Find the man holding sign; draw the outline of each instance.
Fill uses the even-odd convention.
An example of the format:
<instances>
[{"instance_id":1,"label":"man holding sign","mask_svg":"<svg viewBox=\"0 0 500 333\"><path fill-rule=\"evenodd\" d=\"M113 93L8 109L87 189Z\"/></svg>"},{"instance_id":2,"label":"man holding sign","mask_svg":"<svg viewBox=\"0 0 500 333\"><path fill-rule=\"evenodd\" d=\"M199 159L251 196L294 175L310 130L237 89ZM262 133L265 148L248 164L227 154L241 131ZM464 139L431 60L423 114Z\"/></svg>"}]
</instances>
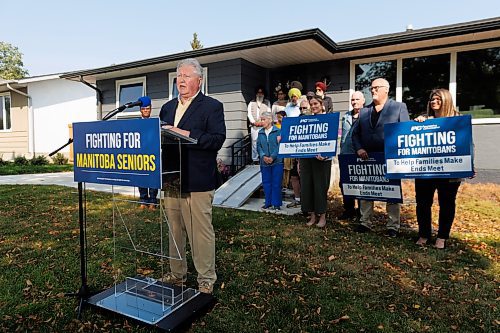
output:
<instances>
[{"instance_id":1,"label":"man holding sign","mask_svg":"<svg viewBox=\"0 0 500 333\"><path fill-rule=\"evenodd\" d=\"M354 126L352 136L352 142L357 155L364 160L369 159L369 153L384 151L384 124L409 121L409 117L407 108L405 104L388 99L389 86L389 82L381 77L373 81L370 89L372 94L373 102L369 105L361 110L359 119ZM360 224L355 231L363 233L371 231L372 224L371 220L373 213L374 201L360 200L360 214L361 212ZM397 237L400 225L400 203L386 203L386 210L390 220L387 222L388 236L393 237Z\"/></svg>"}]
</instances>

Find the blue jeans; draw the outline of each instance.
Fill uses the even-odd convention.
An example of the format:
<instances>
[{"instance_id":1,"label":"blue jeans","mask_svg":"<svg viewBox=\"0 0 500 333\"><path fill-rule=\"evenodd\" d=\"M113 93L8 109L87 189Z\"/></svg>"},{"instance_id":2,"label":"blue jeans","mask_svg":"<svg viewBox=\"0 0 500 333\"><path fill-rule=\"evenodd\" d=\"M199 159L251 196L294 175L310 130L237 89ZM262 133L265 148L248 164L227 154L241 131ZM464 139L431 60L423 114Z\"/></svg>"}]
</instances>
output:
<instances>
[{"instance_id":1,"label":"blue jeans","mask_svg":"<svg viewBox=\"0 0 500 333\"><path fill-rule=\"evenodd\" d=\"M158 203L157 198L158 193L158 189L148 188L143 188L139 187L140 201L143 204L156 204Z\"/></svg>"},{"instance_id":2,"label":"blue jeans","mask_svg":"<svg viewBox=\"0 0 500 333\"><path fill-rule=\"evenodd\" d=\"M282 203L282 189L281 185L283 176L283 163L279 164L275 164L269 165L261 164L260 166L262 181L265 197L265 206L267 207L272 206L277 207L281 207Z\"/></svg>"}]
</instances>

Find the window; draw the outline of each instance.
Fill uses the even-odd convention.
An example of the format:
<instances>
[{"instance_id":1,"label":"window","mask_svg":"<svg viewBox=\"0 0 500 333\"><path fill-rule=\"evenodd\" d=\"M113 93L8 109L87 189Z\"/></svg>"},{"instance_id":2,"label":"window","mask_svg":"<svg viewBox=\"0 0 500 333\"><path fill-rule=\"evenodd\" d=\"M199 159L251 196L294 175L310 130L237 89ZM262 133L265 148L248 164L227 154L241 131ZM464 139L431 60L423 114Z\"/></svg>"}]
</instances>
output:
<instances>
[{"instance_id":1,"label":"window","mask_svg":"<svg viewBox=\"0 0 500 333\"><path fill-rule=\"evenodd\" d=\"M371 104L372 100L370 89L371 83L374 79L381 78L387 79L390 85L389 94L390 99L395 97L396 77L396 68L397 62L395 61L386 61L367 63L359 64L355 65L355 89L363 92L366 101L365 105Z\"/></svg>"},{"instance_id":2,"label":"window","mask_svg":"<svg viewBox=\"0 0 500 333\"><path fill-rule=\"evenodd\" d=\"M139 77L141 78L136 78L116 81L116 108L127 103L137 101L141 97L146 95L146 77ZM130 108L125 109L124 112L129 113L134 112L138 114L140 112L140 108L137 105L136 107Z\"/></svg>"},{"instance_id":3,"label":"window","mask_svg":"<svg viewBox=\"0 0 500 333\"><path fill-rule=\"evenodd\" d=\"M10 108L11 104L9 95L0 95L0 131L3 130L10 130L11 128L11 119Z\"/></svg>"},{"instance_id":4,"label":"window","mask_svg":"<svg viewBox=\"0 0 500 333\"><path fill-rule=\"evenodd\" d=\"M407 105L410 115L413 118L425 112L427 108L427 103L430 92L436 88L443 88L448 89L450 77L450 53L438 55L409 58L403 59L402 77L403 89L403 97L402 101Z\"/></svg>"},{"instance_id":5,"label":"window","mask_svg":"<svg viewBox=\"0 0 500 333\"><path fill-rule=\"evenodd\" d=\"M176 72L173 72L169 73L169 100L173 99L178 97L178 90L176 84ZM201 87L201 92L206 95L208 95L208 69L207 67L203 67L203 81Z\"/></svg>"},{"instance_id":6,"label":"window","mask_svg":"<svg viewBox=\"0 0 500 333\"><path fill-rule=\"evenodd\" d=\"M471 114L473 118L481 118L500 117L500 48L493 48L463 52L457 52L457 93L456 100L459 111L464 114Z\"/></svg>"}]
</instances>

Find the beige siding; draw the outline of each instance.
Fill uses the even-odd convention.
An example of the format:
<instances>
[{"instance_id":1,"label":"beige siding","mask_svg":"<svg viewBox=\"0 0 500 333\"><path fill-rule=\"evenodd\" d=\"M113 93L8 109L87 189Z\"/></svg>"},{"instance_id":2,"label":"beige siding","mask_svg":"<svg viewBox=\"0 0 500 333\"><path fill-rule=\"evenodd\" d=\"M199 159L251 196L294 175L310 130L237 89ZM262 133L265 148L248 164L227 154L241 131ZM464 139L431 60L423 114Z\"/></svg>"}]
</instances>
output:
<instances>
[{"instance_id":1,"label":"beige siding","mask_svg":"<svg viewBox=\"0 0 500 333\"><path fill-rule=\"evenodd\" d=\"M26 97L14 92L10 92L11 100L11 122L12 126L10 131L0 131L0 156L5 160L9 160L17 156L21 155L29 157L29 141L28 132L29 128L28 113L28 100ZM21 91L26 92L26 89L18 89Z\"/></svg>"},{"instance_id":2,"label":"beige siding","mask_svg":"<svg viewBox=\"0 0 500 333\"><path fill-rule=\"evenodd\" d=\"M230 149L230 145L248 133L246 126L246 117L247 107L243 95L239 90L234 92L229 92L217 94L211 94L210 96L218 100L223 103L226 127L226 140L218 156L226 163L230 162L231 153Z\"/></svg>"}]
</instances>

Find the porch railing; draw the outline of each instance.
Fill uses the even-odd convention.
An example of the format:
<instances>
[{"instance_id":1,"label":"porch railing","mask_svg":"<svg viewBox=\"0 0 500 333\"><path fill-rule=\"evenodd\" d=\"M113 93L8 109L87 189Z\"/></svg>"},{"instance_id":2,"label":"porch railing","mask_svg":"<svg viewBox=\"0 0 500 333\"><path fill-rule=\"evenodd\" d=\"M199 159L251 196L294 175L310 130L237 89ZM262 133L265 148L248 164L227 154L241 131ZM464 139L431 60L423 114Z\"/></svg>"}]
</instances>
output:
<instances>
[{"instance_id":1,"label":"porch railing","mask_svg":"<svg viewBox=\"0 0 500 333\"><path fill-rule=\"evenodd\" d=\"M237 172L243 168L252 161L251 156L252 147L250 133L234 143L230 146L231 150L231 169L230 167L231 176L234 176Z\"/></svg>"}]
</instances>

